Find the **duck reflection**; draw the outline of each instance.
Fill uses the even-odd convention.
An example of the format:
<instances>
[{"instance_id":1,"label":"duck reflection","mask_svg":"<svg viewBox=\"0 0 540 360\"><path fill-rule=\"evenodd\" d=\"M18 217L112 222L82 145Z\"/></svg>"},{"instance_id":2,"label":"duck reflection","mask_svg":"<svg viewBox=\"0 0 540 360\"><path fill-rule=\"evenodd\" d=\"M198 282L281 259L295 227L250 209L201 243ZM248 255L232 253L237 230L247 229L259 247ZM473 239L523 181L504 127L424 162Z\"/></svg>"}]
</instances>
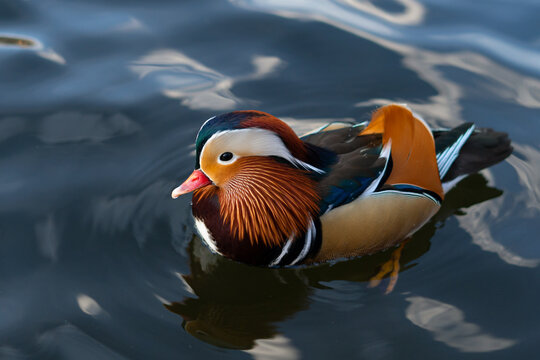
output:
<instances>
[{"instance_id":1,"label":"duck reflection","mask_svg":"<svg viewBox=\"0 0 540 360\"><path fill-rule=\"evenodd\" d=\"M183 327L190 334L204 341L222 347L240 349L251 349L256 339L272 338L278 332L275 324L284 320L299 311L307 308L310 289L302 273L294 269L284 270L256 268L213 255L198 239L193 239L189 246L191 274L182 276L198 298L188 298L183 301L166 305L167 309L182 316L184 320Z\"/></svg>"},{"instance_id":2,"label":"duck reflection","mask_svg":"<svg viewBox=\"0 0 540 360\"><path fill-rule=\"evenodd\" d=\"M392 256L392 249L369 256L338 262L322 264L317 266L282 269L271 269L254 267L235 262L213 254L204 246L198 238L194 237L187 248L190 258L190 274L181 276L195 297L188 297L181 301L164 305L168 310L179 315L184 319L183 328L194 337L219 347L248 350L256 346L256 340L273 338L279 335L278 324L296 313L309 307L311 294L317 289L326 289L324 283L339 280L367 283ZM460 213L461 209L501 195L502 191L488 186L485 178L478 173L465 179L449 193L439 213L417 233L413 237L404 248L400 260L400 272L415 265L414 261L429 250L431 239L439 224L451 215Z\"/></svg>"}]
</instances>

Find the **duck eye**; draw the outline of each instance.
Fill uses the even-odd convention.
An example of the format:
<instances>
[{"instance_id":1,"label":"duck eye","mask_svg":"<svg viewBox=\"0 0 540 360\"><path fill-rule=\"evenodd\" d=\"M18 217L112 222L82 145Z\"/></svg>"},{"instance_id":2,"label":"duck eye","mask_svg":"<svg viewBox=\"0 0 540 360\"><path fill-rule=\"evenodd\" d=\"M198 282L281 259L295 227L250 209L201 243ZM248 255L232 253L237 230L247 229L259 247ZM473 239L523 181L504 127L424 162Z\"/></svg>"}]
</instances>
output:
<instances>
[{"instance_id":1,"label":"duck eye","mask_svg":"<svg viewBox=\"0 0 540 360\"><path fill-rule=\"evenodd\" d=\"M225 162L229 161L233 158L233 154L230 152L225 152L220 155L219 160Z\"/></svg>"}]
</instances>

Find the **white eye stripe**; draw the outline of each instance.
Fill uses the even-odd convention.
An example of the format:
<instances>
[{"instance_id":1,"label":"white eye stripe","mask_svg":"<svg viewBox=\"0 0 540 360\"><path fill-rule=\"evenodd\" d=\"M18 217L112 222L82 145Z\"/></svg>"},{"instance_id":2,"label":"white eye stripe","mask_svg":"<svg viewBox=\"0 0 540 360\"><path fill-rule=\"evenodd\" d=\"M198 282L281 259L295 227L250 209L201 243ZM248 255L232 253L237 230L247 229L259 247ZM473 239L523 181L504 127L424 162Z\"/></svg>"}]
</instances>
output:
<instances>
[{"instance_id":1,"label":"white eye stripe","mask_svg":"<svg viewBox=\"0 0 540 360\"><path fill-rule=\"evenodd\" d=\"M251 128L247 129L240 129L217 132L210 137L201 150L200 159L202 159L209 147L216 147L232 153L239 158L243 156L273 156L280 157L290 162L300 168L321 173L324 173L324 171L300 160L293 156L277 134L269 130L256 128ZM230 164L230 161L225 164Z\"/></svg>"},{"instance_id":2,"label":"white eye stripe","mask_svg":"<svg viewBox=\"0 0 540 360\"><path fill-rule=\"evenodd\" d=\"M222 147L222 150L231 152L237 156L259 155L266 156L276 155L274 156L285 155L292 156L288 151L279 137L272 132L262 129L252 128L254 129L244 129L220 131L213 134L204 145L201 151L201 158L203 157L206 150L211 147Z\"/></svg>"}]
</instances>

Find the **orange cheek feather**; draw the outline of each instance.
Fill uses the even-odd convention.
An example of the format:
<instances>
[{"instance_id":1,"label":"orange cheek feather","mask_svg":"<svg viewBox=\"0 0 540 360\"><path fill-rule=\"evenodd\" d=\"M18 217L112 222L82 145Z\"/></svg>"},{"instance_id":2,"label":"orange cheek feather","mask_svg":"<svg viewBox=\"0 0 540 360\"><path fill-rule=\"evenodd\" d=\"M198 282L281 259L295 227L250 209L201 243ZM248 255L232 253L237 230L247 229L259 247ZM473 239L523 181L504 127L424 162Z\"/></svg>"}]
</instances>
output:
<instances>
[{"instance_id":1,"label":"orange cheek feather","mask_svg":"<svg viewBox=\"0 0 540 360\"><path fill-rule=\"evenodd\" d=\"M219 187L215 189L220 205L220 214L225 224L229 224L231 233L241 240L248 238L252 244L260 242L266 245L282 245L289 237L301 234L307 230L309 219L318 212L319 197L316 190L316 185L314 181L307 177L305 171L289 167L266 157L246 157L238 159L235 163L226 166L218 164L212 165L205 170ZM200 196L211 195L210 191L200 191Z\"/></svg>"}]
</instances>

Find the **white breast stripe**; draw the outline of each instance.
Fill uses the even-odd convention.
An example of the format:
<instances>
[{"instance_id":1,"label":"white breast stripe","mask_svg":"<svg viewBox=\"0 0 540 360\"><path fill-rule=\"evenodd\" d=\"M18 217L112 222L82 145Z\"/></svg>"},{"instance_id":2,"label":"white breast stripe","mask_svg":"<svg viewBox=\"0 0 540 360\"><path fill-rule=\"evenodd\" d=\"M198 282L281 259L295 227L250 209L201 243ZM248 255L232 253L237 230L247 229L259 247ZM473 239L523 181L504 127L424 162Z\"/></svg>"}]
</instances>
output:
<instances>
[{"instance_id":1,"label":"white breast stripe","mask_svg":"<svg viewBox=\"0 0 540 360\"><path fill-rule=\"evenodd\" d=\"M315 225L312 219L310 219L310 224L306 235L305 238L304 246L296 259L290 263L290 267L294 265L305 258L309 251L311 247L313 237L316 236L316 230Z\"/></svg>"},{"instance_id":2,"label":"white breast stripe","mask_svg":"<svg viewBox=\"0 0 540 360\"><path fill-rule=\"evenodd\" d=\"M216 243L213 239L208 229L202 220L195 218L195 225L197 230L204 241L207 245L212 251L213 252L222 255L219 251Z\"/></svg>"},{"instance_id":3,"label":"white breast stripe","mask_svg":"<svg viewBox=\"0 0 540 360\"><path fill-rule=\"evenodd\" d=\"M361 197L365 197L371 195L375 190L378 186L384 175L389 161L391 150L391 139L389 139L388 142L383 148L380 154L379 158L386 158L386 162L384 167L380 175L374 180L371 183L366 190L359 196Z\"/></svg>"},{"instance_id":4,"label":"white breast stripe","mask_svg":"<svg viewBox=\"0 0 540 360\"><path fill-rule=\"evenodd\" d=\"M318 173L321 174L325 173L325 171L309 164L300 160L295 157L293 157L291 162L297 166L297 167L301 167L307 170L313 171Z\"/></svg>"},{"instance_id":5,"label":"white breast stripe","mask_svg":"<svg viewBox=\"0 0 540 360\"><path fill-rule=\"evenodd\" d=\"M277 265L288 252L293 240L293 237L290 237L287 241L281 252L278 257L277 257L269 264L269 268L270 267Z\"/></svg>"}]
</instances>

